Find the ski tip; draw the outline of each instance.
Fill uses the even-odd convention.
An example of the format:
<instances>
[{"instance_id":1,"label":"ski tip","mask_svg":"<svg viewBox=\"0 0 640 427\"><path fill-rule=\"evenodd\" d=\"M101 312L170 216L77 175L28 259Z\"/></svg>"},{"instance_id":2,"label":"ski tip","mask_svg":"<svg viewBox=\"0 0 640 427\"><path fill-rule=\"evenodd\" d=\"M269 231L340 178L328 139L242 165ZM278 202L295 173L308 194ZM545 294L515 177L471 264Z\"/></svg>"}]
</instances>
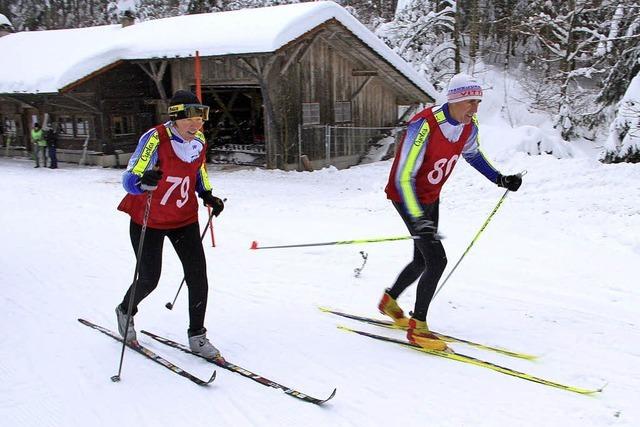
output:
<instances>
[{"instance_id":1,"label":"ski tip","mask_svg":"<svg viewBox=\"0 0 640 427\"><path fill-rule=\"evenodd\" d=\"M332 310L327 307L322 306L318 306L318 309L323 312L329 312Z\"/></svg>"},{"instance_id":2,"label":"ski tip","mask_svg":"<svg viewBox=\"0 0 640 427\"><path fill-rule=\"evenodd\" d=\"M212 383L215 379L217 374L217 372L218 371L214 370L210 378L206 383L207 385Z\"/></svg>"},{"instance_id":3,"label":"ski tip","mask_svg":"<svg viewBox=\"0 0 640 427\"><path fill-rule=\"evenodd\" d=\"M250 248L250 250L254 250L258 249L258 242L254 240L251 245Z\"/></svg>"},{"instance_id":4,"label":"ski tip","mask_svg":"<svg viewBox=\"0 0 640 427\"><path fill-rule=\"evenodd\" d=\"M577 387L567 387L565 388L566 390L575 392L583 395L590 396L594 396L604 391L604 388L608 385L606 384L601 387L597 389L585 389Z\"/></svg>"},{"instance_id":5,"label":"ski tip","mask_svg":"<svg viewBox=\"0 0 640 427\"><path fill-rule=\"evenodd\" d=\"M329 397L323 400L320 404L323 404L330 400L336 395L337 389L338 388L334 388L334 389Z\"/></svg>"},{"instance_id":6,"label":"ski tip","mask_svg":"<svg viewBox=\"0 0 640 427\"><path fill-rule=\"evenodd\" d=\"M509 352L512 353L507 355L511 355L510 356L526 360L533 361L540 361L539 356L525 353L521 353Z\"/></svg>"},{"instance_id":7,"label":"ski tip","mask_svg":"<svg viewBox=\"0 0 640 427\"><path fill-rule=\"evenodd\" d=\"M599 388L595 390L588 394L594 394L603 392L606 387L608 386L608 382L607 382Z\"/></svg>"},{"instance_id":8,"label":"ski tip","mask_svg":"<svg viewBox=\"0 0 640 427\"><path fill-rule=\"evenodd\" d=\"M341 325L337 325L337 328L345 331L354 332L354 330L345 326Z\"/></svg>"}]
</instances>

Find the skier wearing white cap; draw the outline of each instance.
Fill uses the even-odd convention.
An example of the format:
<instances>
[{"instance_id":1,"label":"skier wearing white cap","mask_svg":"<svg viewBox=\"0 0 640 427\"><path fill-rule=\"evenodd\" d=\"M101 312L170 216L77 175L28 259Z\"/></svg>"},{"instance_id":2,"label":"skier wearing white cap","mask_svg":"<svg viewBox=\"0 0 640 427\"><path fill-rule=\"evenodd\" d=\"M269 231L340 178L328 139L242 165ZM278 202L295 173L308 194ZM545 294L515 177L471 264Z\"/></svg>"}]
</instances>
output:
<instances>
[{"instance_id":1,"label":"skier wearing white cap","mask_svg":"<svg viewBox=\"0 0 640 427\"><path fill-rule=\"evenodd\" d=\"M400 144L396 149L396 154L385 191L413 236L419 236L414 241L414 258L401 272L392 287L386 289L379 304L380 312L391 317L396 325L407 329L408 340L425 348L440 350L446 349L446 344L429 331L426 321L428 308L447 262L445 250L437 235L439 211L439 198L442 187L450 175L460 156L492 182L511 191L517 191L522 181L520 175L502 175L489 162L480 150L478 140L478 125L476 114L483 95L482 88L475 78L466 74L456 74L450 81L447 93L447 103L424 109L412 118ZM414 310L411 318L407 318L396 301L400 294L419 278Z\"/></svg>"}]
</instances>

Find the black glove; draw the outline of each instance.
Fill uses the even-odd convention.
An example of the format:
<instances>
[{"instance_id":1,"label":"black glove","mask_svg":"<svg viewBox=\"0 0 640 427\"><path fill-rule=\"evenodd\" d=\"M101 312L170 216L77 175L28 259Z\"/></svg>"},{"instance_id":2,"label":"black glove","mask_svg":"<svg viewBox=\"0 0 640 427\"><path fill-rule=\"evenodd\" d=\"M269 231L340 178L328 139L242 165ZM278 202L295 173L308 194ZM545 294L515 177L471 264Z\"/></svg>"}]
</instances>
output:
<instances>
[{"instance_id":1,"label":"black glove","mask_svg":"<svg viewBox=\"0 0 640 427\"><path fill-rule=\"evenodd\" d=\"M413 228L416 235L423 237L434 237L437 230L434 224L434 222L423 217L420 217L413 222Z\"/></svg>"},{"instance_id":2,"label":"black glove","mask_svg":"<svg viewBox=\"0 0 640 427\"><path fill-rule=\"evenodd\" d=\"M204 205L210 207L212 211L213 215L217 217L224 209L224 202L219 197L213 196L211 192L208 191L201 194L200 196L203 200Z\"/></svg>"},{"instance_id":3,"label":"black glove","mask_svg":"<svg viewBox=\"0 0 640 427\"><path fill-rule=\"evenodd\" d=\"M506 176L499 174L496 183L500 187L506 188L510 191L514 192L518 190L522 183L522 179L520 175L508 175Z\"/></svg>"},{"instance_id":4,"label":"black glove","mask_svg":"<svg viewBox=\"0 0 640 427\"><path fill-rule=\"evenodd\" d=\"M152 170L148 170L144 172L140 179L139 184L140 182L140 188L145 191L154 191L157 187L160 180L162 179L163 173L160 169L153 169Z\"/></svg>"}]
</instances>

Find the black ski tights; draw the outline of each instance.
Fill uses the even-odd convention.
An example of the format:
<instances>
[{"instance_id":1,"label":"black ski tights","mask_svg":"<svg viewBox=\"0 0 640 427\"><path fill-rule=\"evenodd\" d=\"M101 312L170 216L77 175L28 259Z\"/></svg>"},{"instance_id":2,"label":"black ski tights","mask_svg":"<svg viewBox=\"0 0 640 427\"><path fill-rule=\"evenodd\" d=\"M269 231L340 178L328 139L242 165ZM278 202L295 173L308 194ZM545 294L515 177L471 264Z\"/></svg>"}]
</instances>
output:
<instances>
[{"instance_id":1,"label":"black ski tights","mask_svg":"<svg viewBox=\"0 0 640 427\"><path fill-rule=\"evenodd\" d=\"M442 243L438 240L423 237L414 241L414 247L413 260L402 270L393 286L387 291L392 298L397 299L404 290L419 278L413 317L418 320L425 321L428 309L440 279L445 269L447 262L446 254ZM438 201L432 204L422 206L426 218L434 222L437 228L439 212ZM416 235L412 223L404 205L394 202L394 206L399 213L411 234Z\"/></svg>"},{"instance_id":2,"label":"black ski tights","mask_svg":"<svg viewBox=\"0 0 640 427\"><path fill-rule=\"evenodd\" d=\"M195 223L177 229L163 230L151 228L146 229L141 258L132 314L137 314L139 303L155 289L160 278L164 237L168 237L174 248L182 264L188 290L190 327L189 331L197 331L203 328L207 304L208 288L206 269L206 261L202 244L200 239L199 224ZM131 220L130 225L130 238L135 253L137 253L142 227ZM130 286L121 304L123 311L127 311L132 288Z\"/></svg>"}]
</instances>

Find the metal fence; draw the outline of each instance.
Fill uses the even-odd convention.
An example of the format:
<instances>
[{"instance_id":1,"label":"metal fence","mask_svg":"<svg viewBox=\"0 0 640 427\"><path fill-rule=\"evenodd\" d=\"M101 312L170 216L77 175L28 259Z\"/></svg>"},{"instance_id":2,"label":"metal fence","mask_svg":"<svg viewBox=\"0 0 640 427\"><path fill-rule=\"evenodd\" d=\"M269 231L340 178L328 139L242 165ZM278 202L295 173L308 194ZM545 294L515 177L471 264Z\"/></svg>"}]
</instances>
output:
<instances>
[{"instance_id":1,"label":"metal fence","mask_svg":"<svg viewBox=\"0 0 640 427\"><path fill-rule=\"evenodd\" d=\"M300 169L320 168L332 165L338 168L343 168L362 163L368 159L379 160L388 156L389 146L401 132L405 128L399 127L370 127L318 126L299 126L297 151Z\"/></svg>"},{"instance_id":2,"label":"metal fence","mask_svg":"<svg viewBox=\"0 0 640 427\"><path fill-rule=\"evenodd\" d=\"M270 152L264 144L228 144L211 147L208 153L208 161L213 163L251 165L264 167L270 164L285 169L310 170L319 169L330 165L340 169L363 163L384 159L393 155L393 143L402 132L405 127L355 127L320 125L298 126L297 144L295 139L287 146Z\"/></svg>"}]
</instances>

